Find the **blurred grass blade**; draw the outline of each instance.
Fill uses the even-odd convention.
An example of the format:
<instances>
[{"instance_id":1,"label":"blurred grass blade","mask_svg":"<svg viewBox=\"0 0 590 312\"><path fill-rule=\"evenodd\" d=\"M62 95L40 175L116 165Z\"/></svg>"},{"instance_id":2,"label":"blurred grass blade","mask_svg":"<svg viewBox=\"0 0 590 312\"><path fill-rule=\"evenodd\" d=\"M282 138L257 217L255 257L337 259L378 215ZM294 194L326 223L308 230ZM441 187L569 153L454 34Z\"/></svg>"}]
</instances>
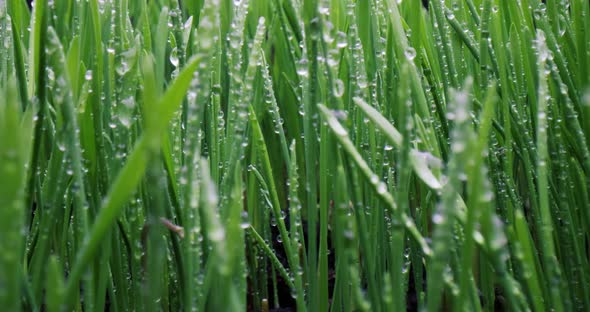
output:
<instances>
[{"instance_id":1,"label":"blurred grass blade","mask_svg":"<svg viewBox=\"0 0 590 312\"><path fill-rule=\"evenodd\" d=\"M11 79L6 86L0 85L0 143L0 202L0 247L3 251L0 255L0 305L9 310L15 311L20 310L23 269L22 258L25 246L24 233L26 233L25 220L25 183L27 175L26 165L28 162L31 143L31 120L24 119L19 102L17 88L15 80Z\"/></svg>"}]
</instances>

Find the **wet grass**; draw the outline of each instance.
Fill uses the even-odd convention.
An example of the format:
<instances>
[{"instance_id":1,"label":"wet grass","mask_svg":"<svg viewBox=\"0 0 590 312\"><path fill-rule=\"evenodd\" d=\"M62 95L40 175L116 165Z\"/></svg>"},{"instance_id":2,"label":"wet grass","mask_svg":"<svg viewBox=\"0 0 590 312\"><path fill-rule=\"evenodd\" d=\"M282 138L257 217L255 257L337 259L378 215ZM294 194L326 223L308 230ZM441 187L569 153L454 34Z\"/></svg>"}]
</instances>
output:
<instances>
[{"instance_id":1,"label":"wet grass","mask_svg":"<svg viewBox=\"0 0 590 312\"><path fill-rule=\"evenodd\" d=\"M266 311L277 309L304 311L457 311L583 311L590 310L589 232L590 228L590 2L583 0L555 1L433 0L426 10L420 1L284 0L35 1L31 10L25 0L0 1L0 279L0 305L7 311L94 311Z\"/></svg>"}]
</instances>

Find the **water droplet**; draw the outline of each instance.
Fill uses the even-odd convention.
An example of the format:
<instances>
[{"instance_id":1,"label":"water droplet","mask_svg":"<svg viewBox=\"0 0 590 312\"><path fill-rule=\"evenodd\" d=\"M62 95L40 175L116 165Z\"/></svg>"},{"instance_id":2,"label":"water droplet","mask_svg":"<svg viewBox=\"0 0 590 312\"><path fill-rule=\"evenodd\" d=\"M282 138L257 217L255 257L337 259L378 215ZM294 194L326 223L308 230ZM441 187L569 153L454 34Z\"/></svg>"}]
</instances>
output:
<instances>
[{"instance_id":1,"label":"water droplet","mask_svg":"<svg viewBox=\"0 0 590 312\"><path fill-rule=\"evenodd\" d=\"M169 59L171 63L174 67L178 67L179 66L179 62L178 51L176 47L174 48L173 48L170 54L170 55Z\"/></svg>"},{"instance_id":2,"label":"water droplet","mask_svg":"<svg viewBox=\"0 0 590 312\"><path fill-rule=\"evenodd\" d=\"M385 183L381 182L380 182L377 187L377 192L380 194L385 194L387 191L387 187Z\"/></svg>"},{"instance_id":3,"label":"water droplet","mask_svg":"<svg viewBox=\"0 0 590 312\"><path fill-rule=\"evenodd\" d=\"M303 78L308 77L308 70L307 65L308 67L308 62L306 58L302 58L297 64L297 74L301 77Z\"/></svg>"},{"instance_id":4,"label":"water droplet","mask_svg":"<svg viewBox=\"0 0 590 312\"><path fill-rule=\"evenodd\" d=\"M410 61L413 61L415 58L417 54L415 49L412 47L408 47L404 52L405 57Z\"/></svg>"},{"instance_id":5,"label":"water droplet","mask_svg":"<svg viewBox=\"0 0 590 312\"><path fill-rule=\"evenodd\" d=\"M348 46L348 39L346 33L342 32L343 31L338 31L336 34L336 44L337 48L342 49Z\"/></svg>"},{"instance_id":6,"label":"water droplet","mask_svg":"<svg viewBox=\"0 0 590 312\"><path fill-rule=\"evenodd\" d=\"M242 221L240 225L240 226L242 229L246 229L249 228L250 224L249 221L248 212L244 211L241 214Z\"/></svg>"},{"instance_id":7,"label":"water droplet","mask_svg":"<svg viewBox=\"0 0 590 312\"><path fill-rule=\"evenodd\" d=\"M439 213L435 213L432 217L432 222L435 224L440 224L444 222L445 220L444 216L443 215Z\"/></svg>"},{"instance_id":8,"label":"water droplet","mask_svg":"<svg viewBox=\"0 0 590 312\"><path fill-rule=\"evenodd\" d=\"M342 97L345 91L345 87L344 83L341 79L337 79L335 80L334 91L334 96L338 97L338 98Z\"/></svg>"}]
</instances>

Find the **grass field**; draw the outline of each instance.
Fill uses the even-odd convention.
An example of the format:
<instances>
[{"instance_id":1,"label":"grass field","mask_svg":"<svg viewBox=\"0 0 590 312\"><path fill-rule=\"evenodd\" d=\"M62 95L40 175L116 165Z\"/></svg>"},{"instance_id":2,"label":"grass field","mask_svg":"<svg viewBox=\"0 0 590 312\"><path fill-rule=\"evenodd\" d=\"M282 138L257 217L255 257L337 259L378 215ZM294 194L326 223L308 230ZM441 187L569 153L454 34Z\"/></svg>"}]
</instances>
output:
<instances>
[{"instance_id":1,"label":"grass field","mask_svg":"<svg viewBox=\"0 0 590 312\"><path fill-rule=\"evenodd\" d=\"M26 0L4 0L0 2L0 308L6 311L506 311L590 311L590 2L586 0L431 0L427 9L417 0L36 0L30 9Z\"/></svg>"}]
</instances>

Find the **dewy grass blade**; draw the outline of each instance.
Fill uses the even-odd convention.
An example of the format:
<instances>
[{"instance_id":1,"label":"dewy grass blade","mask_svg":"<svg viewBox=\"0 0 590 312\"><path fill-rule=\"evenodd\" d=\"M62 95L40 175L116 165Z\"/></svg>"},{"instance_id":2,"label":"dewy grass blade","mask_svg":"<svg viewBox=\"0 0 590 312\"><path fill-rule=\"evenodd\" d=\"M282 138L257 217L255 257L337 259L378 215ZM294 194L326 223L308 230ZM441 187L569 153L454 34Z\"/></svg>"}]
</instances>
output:
<instances>
[{"instance_id":1,"label":"dewy grass blade","mask_svg":"<svg viewBox=\"0 0 590 312\"><path fill-rule=\"evenodd\" d=\"M236 311L285 309L338 311L443 310L590 310L590 269L586 248L590 230L590 77L590 2L583 0L559 1L431 0L425 8L423 1L273 0L50 1L0 0L0 189L0 304L13 311L108 310Z\"/></svg>"},{"instance_id":2,"label":"dewy grass blade","mask_svg":"<svg viewBox=\"0 0 590 312\"><path fill-rule=\"evenodd\" d=\"M93 225L85 243L79 252L66 285L65 297L70 298L78 288L78 281L89 262L98 250L104 237L114 224L116 219L120 214L129 198L135 191L136 187L143 177L152 150L158 146L160 134L172 117L190 84L195 70L200 63L200 59L193 59L183 70L175 81L158 102L159 106L153 107L156 111L150 113L153 117L149 120L154 124L148 124L145 133L136 144L133 151L112 186Z\"/></svg>"},{"instance_id":3,"label":"dewy grass blade","mask_svg":"<svg viewBox=\"0 0 590 312\"><path fill-rule=\"evenodd\" d=\"M252 127L253 137L259 144L259 152L261 159L263 170L269 185L268 190L270 194L272 212L279 228L281 239L285 242L289 242L290 237L286 227L277 193L277 188L274 183L273 174L264 138L252 107L250 105L250 122ZM298 267L298 266L292 244L287 243L283 243L291 270Z\"/></svg>"},{"instance_id":4,"label":"dewy grass blade","mask_svg":"<svg viewBox=\"0 0 590 312\"><path fill-rule=\"evenodd\" d=\"M394 200L390 193L387 192L386 186L372 171L353 145L348 136L347 130L343 127L329 110L320 104L320 109L330 128L340 144L356 163L364 177L374 189L379 198L386 204L388 209L392 212L396 212L397 208ZM422 252L427 256L431 256L432 252L425 239L420 233L412 220L405 212L401 212L401 219L399 221L419 244L422 248Z\"/></svg>"},{"instance_id":5,"label":"dewy grass blade","mask_svg":"<svg viewBox=\"0 0 590 312\"><path fill-rule=\"evenodd\" d=\"M28 96L29 98L33 97L37 88L41 88L45 86L38 86L39 82L37 77L40 77L40 71L44 71L41 64L42 60L42 50L44 47L42 43L45 29L46 30L46 12L47 1L35 1L33 9L33 16L31 24L32 33L30 37L29 50L29 59L28 63L29 67Z\"/></svg>"},{"instance_id":6,"label":"dewy grass blade","mask_svg":"<svg viewBox=\"0 0 590 312\"><path fill-rule=\"evenodd\" d=\"M548 86L547 79L548 78L546 68L550 52L546 45L544 32L538 31L536 40L539 65L539 88L537 112L537 139L536 143L537 153L537 162L536 167L538 174L537 181L539 193L539 206L540 224L539 233L542 238L540 245L541 245L543 264L544 268L547 272L549 280L555 281L555 284L550 288L551 300L551 306L557 311L564 311L563 298L559 295L562 284L559 266L556 262L555 251L555 247L553 243L553 233L554 229L553 222L550 210L549 196L548 192L549 188L548 180L547 167L548 156L547 141L548 140L547 129Z\"/></svg>"},{"instance_id":7,"label":"dewy grass blade","mask_svg":"<svg viewBox=\"0 0 590 312\"><path fill-rule=\"evenodd\" d=\"M19 30L17 27L16 22L12 19L12 28L13 50L14 58L15 62L14 66L18 85L20 98L25 100L21 100L22 105L22 109L25 110L28 102L27 100L28 94L28 85L26 77L25 64L25 54L23 50L22 39L21 39Z\"/></svg>"},{"instance_id":8,"label":"dewy grass blade","mask_svg":"<svg viewBox=\"0 0 590 312\"><path fill-rule=\"evenodd\" d=\"M401 147L403 138L399 131L384 117L374 108L372 107L361 98L354 98L354 102L365 114L368 118L372 120L375 124L383 133L391 144L395 145L397 147Z\"/></svg>"},{"instance_id":9,"label":"dewy grass blade","mask_svg":"<svg viewBox=\"0 0 590 312\"><path fill-rule=\"evenodd\" d=\"M284 267L276 256L276 255L270 247L258 233L251 225L248 229L248 231L254 238L266 254L272 261L273 264L285 280L287 283L290 289L296 289L291 279L290 275Z\"/></svg>"},{"instance_id":10,"label":"dewy grass blade","mask_svg":"<svg viewBox=\"0 0 590 312\"><path fill-rule=\"evenodd\" d=\"M402 144L403 138L397 129L374 108L361 99L359 98L354 98L354 102L377 127L382 131L389 143L399 148ZM416 150L412 150L411 163L416 173L422 180L428 186L435 190L439 190L442 188L442 184L439 179L432 172L428 166L428 163L436 163L441 162L433 156Z\"/></svg>"},{"instance_id":11,"label":"dewy grass blade","mask_svg":"<svg viewBox=\"0 0 590 312\"><path fill-rule=\"evenodd\" d=\"M467 143L471 146L472 155L472 159L468 161L469 164L466 169L469 183L468 192L469 199L465 225L464 229L465 233L465 240L463 244L462 257L462 269L460 277L460 291L461 301L464 305L464 309L478 309L477 305L473 306L473 304L468 298L472 291L471 283L473 279L473 271L471 270L473 259L474 250L473 233L481 213L480 209L489 209L491 191L486 189L488 184L486 180L486 174L487 170L484 165L487 143L492 122L495 101L494 86L492 85L488 91L481 118L479 118L480 126L478 137Z\"/></svg>"}]
</instances>

